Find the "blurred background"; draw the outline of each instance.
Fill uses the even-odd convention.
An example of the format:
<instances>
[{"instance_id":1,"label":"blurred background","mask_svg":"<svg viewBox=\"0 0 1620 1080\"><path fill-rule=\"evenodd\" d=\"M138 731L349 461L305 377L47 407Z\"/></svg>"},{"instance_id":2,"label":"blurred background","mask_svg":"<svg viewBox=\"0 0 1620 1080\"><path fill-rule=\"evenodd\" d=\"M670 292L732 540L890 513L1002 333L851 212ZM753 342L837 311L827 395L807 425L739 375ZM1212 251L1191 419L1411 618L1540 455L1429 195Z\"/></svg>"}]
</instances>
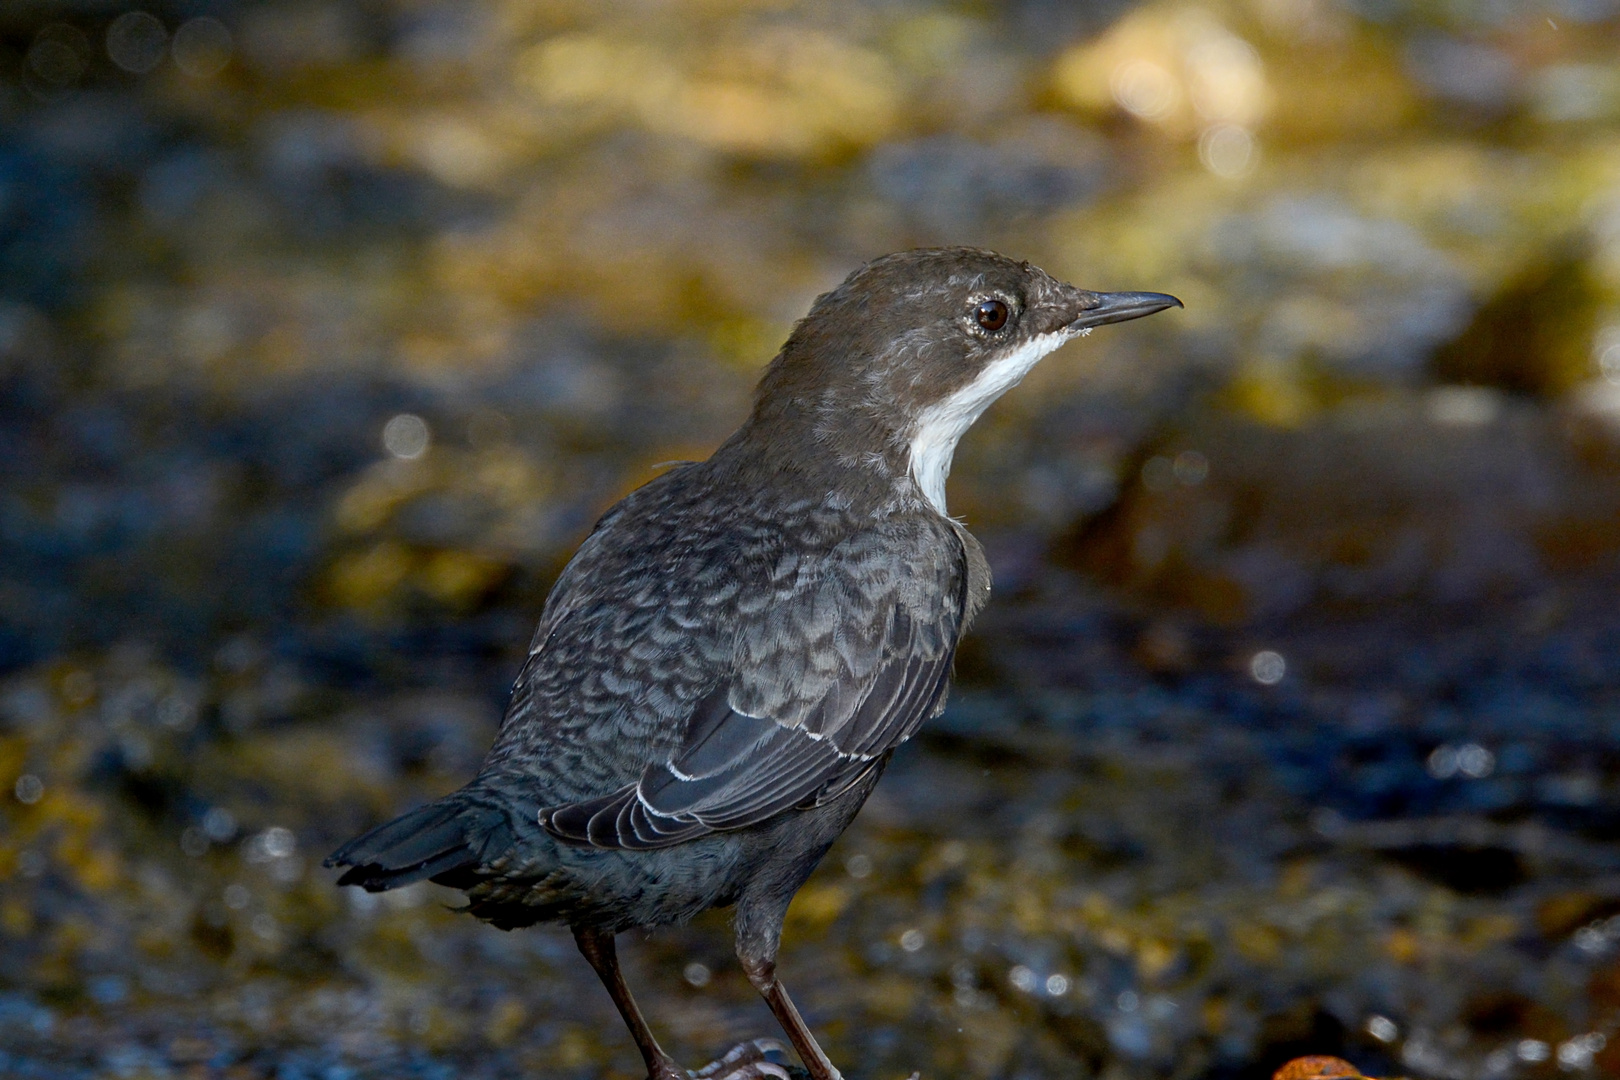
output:
<instances>
[{"instance_id":1,"label":"blurred background","mask_svg":"<svg viewBox=\"0 0 1620 1080\"><path fill-rule=\"evenodd\" d=\"M454 895L427 885L377 898L333 888L319 858L348 835L462 783L478 766L550 581L599 512L670 459L704 456L741 418L757 373L813 298L871 256L921 243L990 245L1089 288L1170 290L1187 309L1099 333L1050 359L967 436L952 481L952 507L985 539L998 583L947 714L909 747L792 908L783 972L834 1056L853 1077L1257 1077L1296 1052L1342 1052L1370 1073L1475 1080L1620 1073L1620 0L295 0L8 0L0 19L0 1074L19 1077L598 1077L639 1075L640 1059L564 932L500 933L446 911ZM732 961L723 913L625 945L633 981L666 1044L690 1065L774 1026Z\"/></svg>"}]
</instances>

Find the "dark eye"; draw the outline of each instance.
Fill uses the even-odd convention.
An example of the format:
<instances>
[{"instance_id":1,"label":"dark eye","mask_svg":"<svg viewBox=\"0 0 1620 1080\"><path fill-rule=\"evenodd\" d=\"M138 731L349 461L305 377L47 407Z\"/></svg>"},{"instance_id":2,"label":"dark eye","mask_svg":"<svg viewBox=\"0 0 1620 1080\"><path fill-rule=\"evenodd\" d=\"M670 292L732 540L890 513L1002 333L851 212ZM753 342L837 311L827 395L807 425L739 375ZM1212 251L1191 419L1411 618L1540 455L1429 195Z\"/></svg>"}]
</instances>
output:
<instances>
[{"instance_id":1,"label":"dark eye","mask_svg":"<svg viewBox=\"0 0 1620 1080\"><path fill-rule=\"evenodd\" d=\"M998 331L1007 323L1009 315L1009 308L1005 303L999 300L987 300L975 306L974 315L978 325L989 331Z\"/></svg>"}]
</instances>

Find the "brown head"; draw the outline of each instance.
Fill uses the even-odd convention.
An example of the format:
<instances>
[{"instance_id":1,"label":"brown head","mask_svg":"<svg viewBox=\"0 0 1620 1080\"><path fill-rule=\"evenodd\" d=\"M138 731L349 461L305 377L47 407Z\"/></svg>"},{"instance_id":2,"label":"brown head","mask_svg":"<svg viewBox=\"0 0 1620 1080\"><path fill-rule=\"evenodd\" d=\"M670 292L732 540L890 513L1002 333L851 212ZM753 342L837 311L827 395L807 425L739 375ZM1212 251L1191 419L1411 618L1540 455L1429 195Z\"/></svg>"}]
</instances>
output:
<instances>
[{"instance_id":1,"label":"brown head","mask_svg":"<svg viewBox=\"0 0 1620 1080\"><path fill-rule=\"evenodd\" d=\"M1156 293L1097 293L1060 282L1032 265L972 247L910 250L878 258L857 270L837 288L819 297L765 373L757 389L754 412L738 438L765 450L894 475L911 474L935 508L944 513L944 483L957 440L994 400L1021 380L1041 357L1097 326L1143 316L1181 303L1174 297Z\"/></svg>"}]
</instances>

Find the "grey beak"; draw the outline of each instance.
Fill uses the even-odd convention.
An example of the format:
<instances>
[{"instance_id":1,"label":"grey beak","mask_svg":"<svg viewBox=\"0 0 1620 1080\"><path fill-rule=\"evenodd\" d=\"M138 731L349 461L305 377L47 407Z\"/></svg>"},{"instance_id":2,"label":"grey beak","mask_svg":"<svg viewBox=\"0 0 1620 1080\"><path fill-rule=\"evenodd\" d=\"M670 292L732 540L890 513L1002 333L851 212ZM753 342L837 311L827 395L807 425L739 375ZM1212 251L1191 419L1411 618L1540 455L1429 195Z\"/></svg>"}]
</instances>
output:
<instances>
[{"instance_id":1,"label":"grey beak","mask_svg":"<svg viewBox=\"0 0 1620 1080\"><path fill-rule=\"evenodd\" d=\"M1075 320L1068 324L1068 329L1084 329L1139 318L1172 307L1180 308L1185 307L1180 300L1171 295L1151 292L1090 293L1097 303L1081 312Z\"/></svg>"}]
</instances>

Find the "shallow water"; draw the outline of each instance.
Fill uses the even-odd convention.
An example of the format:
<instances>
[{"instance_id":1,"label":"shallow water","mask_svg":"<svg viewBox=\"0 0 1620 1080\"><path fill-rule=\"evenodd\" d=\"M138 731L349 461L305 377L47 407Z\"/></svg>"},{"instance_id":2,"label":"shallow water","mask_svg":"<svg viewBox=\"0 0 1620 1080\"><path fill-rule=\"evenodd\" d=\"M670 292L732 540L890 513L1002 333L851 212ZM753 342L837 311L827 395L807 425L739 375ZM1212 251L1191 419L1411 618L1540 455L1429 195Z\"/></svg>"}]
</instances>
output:
<instances>
[{"instance_id":1,"label":"shallow water","mask_svg":"<svg viewBox=\"0 0 1620 1080\"><path fill-rule=\"evenodd\" d=\"M811 299L871 255L919 243L984 243L1089 287L1169 290L1188 308L1099 333L1051 358L967 437L951 482L951 507L985 539L998 582L947 713L907 749L791 910L783 977L851 1077L1257 1077L1295 1053L1343 1053L1370 1074L1481 1080L1620 1072L1620 483L1620 8L1607 0L1238 0L1193 4L339 2L129 5L61 0L0 10L0 792L0 1074L33 1077L628 1076L638 1058L565 933L495 931L447 911L455 896L428 885L377 898L335 890L319 858L350 833L462 783L478 765L548 584L597 513L667 461L704 455L738 422L757 372ZM622 945L636 988L668 1046L692 1065L773 1026L732 960L723 913Z\"/></svg>"}]
</instances>

